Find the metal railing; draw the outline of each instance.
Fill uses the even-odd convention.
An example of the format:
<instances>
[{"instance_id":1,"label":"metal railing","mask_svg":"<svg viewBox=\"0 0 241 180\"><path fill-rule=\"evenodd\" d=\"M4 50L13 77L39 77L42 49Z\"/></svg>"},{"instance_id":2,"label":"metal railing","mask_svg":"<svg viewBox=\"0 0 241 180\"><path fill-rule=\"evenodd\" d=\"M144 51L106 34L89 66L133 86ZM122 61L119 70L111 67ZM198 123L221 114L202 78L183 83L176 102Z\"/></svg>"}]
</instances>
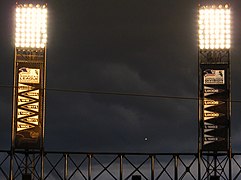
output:
<instances>
[{"instance_id":1,"label":"metal railing","mask_svg":"<svg viewBox=\"0 0 241 180\"><path fill-rule=\"evenodd\" d=\"M232 153L231 157L224 153L206 153L199 157L198 153L125 153L92 153L70 152L45 152L43 153L31 151L17 151L13 153L10 151L0 151L0 180L17 179L22 179L24 175L28 175L31 179L68 180L128 180L137 175L143 180L190 180L208 180L214 176L218 176L220 180L241 179L241 153Z\"/></svg>"}]
</instances>

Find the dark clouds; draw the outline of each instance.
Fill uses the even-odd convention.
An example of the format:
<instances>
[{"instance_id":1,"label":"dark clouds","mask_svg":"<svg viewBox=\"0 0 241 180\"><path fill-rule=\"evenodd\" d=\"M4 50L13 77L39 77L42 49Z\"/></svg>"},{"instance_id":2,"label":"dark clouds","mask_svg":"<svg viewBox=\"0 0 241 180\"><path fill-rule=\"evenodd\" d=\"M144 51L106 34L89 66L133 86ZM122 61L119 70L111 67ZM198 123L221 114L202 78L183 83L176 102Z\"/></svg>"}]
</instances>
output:
<instances>
[{"instance_id":1,"label":"dark clouds","mask_svg":"<svg viewBox=\"0 0 241 180\"><path fill-rule=\"evenodd\" d=\"M48 2L49 13L47 71L47 88L106 91L137 93L145 93L172 96L197 97L197 56L196 13L198 2L189 0L183 1L132 0L124 1L107 0L103 1L91 0L80 0L67 1L59 0ZM53 91L47 90L45 138L45 146L47 150L96 151L122 151L145 152L197 152L197 102L193 100L185 100L137 97L106 95L100 95ZM11 20L14 2L1 1L1 23L6 24L1 31L1 50L0 56L1 66L1 75L0 80L1 84L12 84L13 46L13 24ZM7 148L10 143L11 99L11 89L1 88L0 112L1 122L0 131L2 146ZM233 99L240 99L239 90L241 80L239 76L239 51L240 39L239 34L234 27L234 45L232 61L233 67ZM240 115L239 108L240 104L236 103L233 107L233 131L234 147L237 147L240 127L238 121ZM234 7L234 19L235 27L239 25L238 1L233 1Z\"/></svg>"}]
</instances>

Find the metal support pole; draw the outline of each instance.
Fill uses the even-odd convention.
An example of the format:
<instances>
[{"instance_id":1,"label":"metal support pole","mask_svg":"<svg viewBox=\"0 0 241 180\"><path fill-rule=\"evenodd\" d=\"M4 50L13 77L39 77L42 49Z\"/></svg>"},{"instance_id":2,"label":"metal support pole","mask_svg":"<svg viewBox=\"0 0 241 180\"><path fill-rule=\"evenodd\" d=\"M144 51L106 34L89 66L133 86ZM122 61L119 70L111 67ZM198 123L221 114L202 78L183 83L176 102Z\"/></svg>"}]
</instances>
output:
<instances>
[{"instance_id":1,"label":"metal support pole","mask_svg":"<svg viewBox=\"0 0 241 180\"><path fill-rule=\"evenodd\" d=\"M201 180L201 154L199 150L198 155L198 180Z\"/></svg>"},{"instance_id":2,"label":"metal support pole","mask_svg":"<svg viewBox=\"0 0 241 180\"><path fill-rule=\"evenodd\" d=\"M28 172L28 162L29 154L27 149L25 152L25 174L29 173Z\"/></svg>"},{"instance_id":3,"label":"metal support pole","mask_svg":"<svg viewBox=\"0 0 241 180\"><path fill-rule=\"evenodd\" d=\"M230 147L229 154L229 179L232 179L232 151Z\"/></svg>"},{"instance_id":4,"label":"metal support pole","mask_svg":"<svg viewBox=\"0 0 241 180\"><path fill-rule=\"evenodd\" d=\"M177 180L178 180L178 159L179 159L178 155L174 155L175 171L174 174L175 175L174 179Z\"/></svg>"},{"instance_id":5,"label":"metal support pole","mask_svg":"<svg viewBox=\"0 0 241 180\"><path fill-rule=\"evenodd\" d=\"M154 180L155 175L154 177L155 173L154 175L155 169L155 156L153 155L151 155L151 180Z\"/></svg>"},{"instance_id":6,"label":"metal support pole","mask_svg":"<svg viewBox=\"0 0 241 180\"><path fill-rule=\"evenodd\" d=\"M214 152L214 158L213 156L214 160L214 176L217 176L217 152Z\"/></svg>"},{"instance_id":7,"label":"metal support pole","mask_svg":"<svg viewBox=\"0 0 241 180\"><path fill-rule=\"evenodd\" d=\"M15 127L15 120L14 122L16 107L15 98L17 91L16 93L17 89L17 83L15 83L16 81L16 47L14 50L14 62L13 69L14 75L13 80L14 84L12 100L13 104L12 102L12 115L11 132L11 145L10 160L10 164L9 179L12 180L13 180L14 176L13 178L14 161L15 147L15 131L14 133Z\"/></svg>"},{"instance_id":8,"label":"metal support pole","mask_svg":"<svg viewBox=\"0 0 241 180\"><path fill-rule=\"evenodd\" d=\"M92 160L92 156L90 153L88 156L88 180L91 180L92 170L92 161L91 158Z\"/></svg>"},{"instance_id":9,"label":"metal support pole","mask_svg":"<svg viewBox=\"0 0 241 180\"><path fill-rule=\"evenodd\" d=\"M200 112L201 114L201 102L202 102L200 98L201 94L200 89L201 85L200 87L200 76L201 78L200 71L200 55L198 52L198 65L197 69L198 75L197 73L198 79L198 101L197 105L198 113L197 120L198 118L198 180L201 180L201 160L202 156L201 151L201 141L202 143L201 136L201 129L200 124L201 116Z\"/></svg>"},{"instance_id":10,"label":"metal support pole","mask_svg":"<svg viewBox=\"0 0 241 180\"><path fill-rule=\"evenodd\" d=\"M44 151L42 147L40 154L41 158L41 178L40 176L41 180L44 180Z\"/></svg>"},{"instance_id":11,"label":"metal support pole","mask_svg":"<svg viewBox=\"0 0 241 180\"><path fill-rule=\"evenodd\" d=\"M13 169L14 159L13 161L14 152L15 151L11 150L10 155L10 165L9 176L9 180L13 180Z\"/></svg>"},{"instance_id":12,"label":"metal support pole","mask_svg":"<svg viewBox=\"0 0 241 180\"><path fill-rule=\"evenodd\" d=\"M120 161L120 180L123 180L123 155L119 155Z\"/></svg>"},{"instance_id":13,"label":"metal support pole","mask_svg":"<svg viewBox=\"0 0 241 180\"><path fill-rule=\"evenodd\" d=\"M65 169L64 172L64 180L67 180L68 178L68 154L64 154L65 161L64 168Z\"/></svg>"},{"instance_id":14,"label":"metal support pole","mask_svg":"<svg viewBox=\"0 0 241 180\"><path fill-rule=\"evenodd\" d=\"M32 168L31 166L32 171L31 169L32 174L31 172L33 178L35 175L35 171L36 173L35 169L36 165L35 167L35 152L33 152L32 157L32 166L31 164Z\"/></svg>"},{"instance_id":15,"label":"metal support pole","mask_svg":"<svg viewBox=\"0 0 241 180\"><path fill-rule=\"evenodd\" d=\"M207 174L207 177L210 178L210 171L209 173L210 166L209 153L208 151L207 160L207 166L206 170Z\"/></svg>"}]
</instances>

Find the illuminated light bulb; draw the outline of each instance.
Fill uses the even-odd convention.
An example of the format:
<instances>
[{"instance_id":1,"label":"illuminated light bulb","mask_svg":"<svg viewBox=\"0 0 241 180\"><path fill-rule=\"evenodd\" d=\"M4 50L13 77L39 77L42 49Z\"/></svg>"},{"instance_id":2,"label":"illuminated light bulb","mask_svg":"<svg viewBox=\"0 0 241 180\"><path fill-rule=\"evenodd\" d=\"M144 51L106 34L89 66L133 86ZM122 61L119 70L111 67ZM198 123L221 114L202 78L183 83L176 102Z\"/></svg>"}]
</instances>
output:
<instances>
[{"instance_id":1,"label":"illuminated light bulb","mask_svg":"<svg viewBox=\"0 0 241 180\"><path fill-rule=\"evenodd\" d=\"M226 35L226 40L229 40L230 42L231 36L230 34L229 34Z\"/></svg>"},{"instance_id":2,"label":"illuminated light bulb","mask_svg":"<svg viewBox=\"0 0 241 180\"><path fill-rule=\"evenodd\" d=\"M45 45L47 43L47 39L43 39L42 41Z\"/></svg>"},{"instance_id":3,"label":"illuminated light bulb","mask_svg":"<svg viewBox=\"0 0 241 180\"><path fill-rule=\"evenodd\" d=\"M20 17L16 17L16 23L20 23L21 22L21 18Z\"/></svg>"},{"instance_id":4,"label":"illuminated light bulb","mask_svg":"<svg viewBox=\"0 0 241 180\"><path fill-rule=\"evenodd\" d=\"M40 47L43 48L45 47L45 44L43 42Z\"/></svg>"},{"instance_id":5,"label":"illuminated light bulb","mask_svg":"<svg viewBox=\"0 0 241 180\"><path fill-rule=\"evenodd\" d=\"M199 35L199 37L200 41L204 39L204 35L200 34L202 35Z\"/></svg>"},{"instance_id":6,"label":"illuminated light bulb","mask_svg":"<svg viewBox=\"0 0 241 180\"><path fill-rule=\"evenodd\" d=\"M214 44L211 44L210 47L210 49L214 49L215 48Z\"/></svg>"},{"instance_id":7,"label":"illuminated light bulb","mask_svg":"<svg viewBox=\"0 0 241 180\"><path fill-rule=\"evenodd\" d=\"M230 19L226 19L225 24L226 22L226 26L229 26L231 24L231 20Z\"/></svg>"},{"instance_id":8,"label":"illuminated light bulb","mask_svg":"<svg viewBox=\"0 0 241 180\"><path fill-rule=\"evenodd\" d=\"M21 45L21 47L25 47L25 43L21 43L20 47Z\"/></svg>"},{"instance_id":9,"label":"illuminated light bulb","mask_svg":"<svg viewBox=\"0 0 241 180\"><path fill-rule=\"evenodd\" d=\"M225 43L230 45L231 44L231 40L229 39L228 39L225 41L227 42Z\"/></svg>"},{"instance_id":10,"label":"illuminated light bulb","mask_svg":"<svg viewBox=\"0 0 241 180\"><path fill-rule=\"evenodd\" d=\"M17 23L15 29L16 32L21 32L21 23Z\"/></svg>"},{"instance_id":11,"label":"illuminated light bulb","mask_svg":"<svg viewBox=\"0 0 241 180\"><path fill-rule=\"evenodd\" d=\"M35 38L32 38L31 41L32 44L35 43Z\"/></svg>"},{"instance_id":12,"label":"illuminated light bulb","mask_svg":"<svg viewBox=\"0 0 241 180\"><path fill-rule=\"evenodd\" d=\"M230 44L226 44L226 49L228 49L232 46Z\"/></svg>"},{"instance_id":13,"label":"illuminated light bulb","mask_svg":"<svg viewBox=\"0 0 241 180\"><path fill-rule=\"evenodd\" d=\"M20 38L15 38L15 42L19 44L20 42Z\"/></svg>"},{"instance_id":14,"label":"illuminated light bulb","mask_svg":"<svg viewBox=\"0 0 241 180\"><path fill-rule=\"evenodd\" d=\"M25 28L23 26L21 29L21 33L24 33L25 32Z\"/></svg>"},{"instance_id":15,"label":"illuminated light bulb","mask_svg":"<svg viewBox=\"0 0 241 180\"><path fill-rule=\"evenodd\" d=\"M20 37L20 33L15 33L15 39L20 39L21 35Z\"/></svg>"},{"instance_id":16,"label":"illuminated light bulb","mask_svg":"<svg viewBox=\"0 0 241 180\"><path fill-rule=\"evenodd\" d=\"M26 39L26 43L30 43L31 41L31 40L28 36Z\"/></svg>"}]
</instances>

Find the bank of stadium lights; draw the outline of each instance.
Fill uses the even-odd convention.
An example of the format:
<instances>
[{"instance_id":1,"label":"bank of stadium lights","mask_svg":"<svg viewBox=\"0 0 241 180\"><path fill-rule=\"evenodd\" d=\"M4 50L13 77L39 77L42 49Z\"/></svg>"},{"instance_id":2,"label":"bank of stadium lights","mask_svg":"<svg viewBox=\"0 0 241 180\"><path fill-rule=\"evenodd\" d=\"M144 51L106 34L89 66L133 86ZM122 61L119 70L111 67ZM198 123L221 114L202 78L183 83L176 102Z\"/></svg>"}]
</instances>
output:
<instances>
[{"instance_id":1,"label":"bank of stadium lights","mask_svg":"<svg viewBox=\"0 0 241 180\"><path fill-rule=\"evenodd\" d=\"M199 17L198 21L199 25L199 48L202 49L230 49L231 45L231 14L229 5L225 5L225 6L220 5L218 6L201 6L199 9Z\"/></svg>"},{"instance_id":2,"label":"bank of stadium lights","mask_svg":"<svg viewBox=\"0 0 241 180\"><path fill-rule=\"evenodd\" d=\"M21 4L16 6L16 19L15 40L15 47L20 48L43 48L46 46L47 40L47 9L46 5L42 5L38 4L36 5L30 4Z\"/></svg>"}]
</instances>

